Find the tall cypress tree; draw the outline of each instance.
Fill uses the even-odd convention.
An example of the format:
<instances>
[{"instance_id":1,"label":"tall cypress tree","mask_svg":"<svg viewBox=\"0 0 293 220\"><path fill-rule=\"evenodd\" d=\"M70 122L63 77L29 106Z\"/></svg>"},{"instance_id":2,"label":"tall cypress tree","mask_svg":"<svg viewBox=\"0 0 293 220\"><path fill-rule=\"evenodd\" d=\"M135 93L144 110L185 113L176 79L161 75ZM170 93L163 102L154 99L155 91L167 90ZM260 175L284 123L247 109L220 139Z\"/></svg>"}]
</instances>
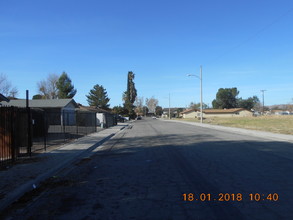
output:
<instances>
[{"instance_id":1,"label":"tall cypress tree","mask_svg":"<svg viewBox=\"0 0 293 220\"><path fill-rule=\"evenodd\" d=\"M127 89L124 93L123 96L124 104L124 108L127 110L128 114L129 117L134 118L135 116L134 107L133 102L134 104L137 95L137 91L135 87L135 83L133 81L135 77L135 74L131 71L128 72L127 83Z\"/></svg>"},{"instance_id":2,"label":"tall cypress tree","mask_svg":"<svg viewBox=\"0 0 293 220\"><path fill-rule=\"evenodd\" d=\"M73 98L77 91L74 87L71 80L67 74L66 72L63 72L59 79L57 83L56 83L58 91L58 98L61 99L69 98Z\"/></svg>"}]
</instances>

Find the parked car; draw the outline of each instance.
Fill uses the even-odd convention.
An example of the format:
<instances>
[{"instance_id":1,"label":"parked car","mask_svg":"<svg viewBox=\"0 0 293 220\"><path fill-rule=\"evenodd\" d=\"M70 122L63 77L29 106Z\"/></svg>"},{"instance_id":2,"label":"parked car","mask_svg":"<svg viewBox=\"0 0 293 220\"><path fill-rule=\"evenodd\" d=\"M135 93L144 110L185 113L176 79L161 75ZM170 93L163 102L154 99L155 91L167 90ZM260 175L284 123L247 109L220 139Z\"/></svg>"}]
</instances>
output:
<instances>
[{"instance_id":1,"label":"parked car","mask_svg":"<svg viewBox=\"0 0 293 220\"><path fill-rule=\"evenodd\" d=\"M120 115L118 115L117 120L119 122L124 122L125 121L124 117L123 117Z\"/></svg>"},{"instance_id":2,"label":"parked car","mask_svg":"<svg viewBox=\"0 0 293 220\"><path fill-rule=\"evenodd\" d=\"M136 116L138 117L135 119L140 120L143 118L141 116Z\"/></svg>"}]
</instances>

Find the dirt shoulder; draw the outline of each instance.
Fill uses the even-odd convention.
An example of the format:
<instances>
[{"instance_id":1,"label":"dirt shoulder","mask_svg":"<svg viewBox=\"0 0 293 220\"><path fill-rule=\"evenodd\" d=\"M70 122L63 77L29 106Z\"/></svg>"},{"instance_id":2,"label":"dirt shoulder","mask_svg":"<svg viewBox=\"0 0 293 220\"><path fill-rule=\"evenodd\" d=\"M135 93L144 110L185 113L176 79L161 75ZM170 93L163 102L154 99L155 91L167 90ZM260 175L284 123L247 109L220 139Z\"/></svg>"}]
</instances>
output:
<instances>
[{"instance_id":1,"label":"dirt shoulder","mask_svg":"<svg viewBox=\"0 0 293 220\"><path fill-rule=\"evenodd\" d=\"M286 134L293 135L293 116L289 115L290 116L272 116L250 117L244 117L238 118L234 117L230 118L222 118L218 117L210 118L204 120L204 124L219 125L229 127L243 128L246 129L264 131L276 133L281 134ZM196 122L200 123L198 119L173 119L175 120L191 122Z\"/></svg>"}]
</instances>

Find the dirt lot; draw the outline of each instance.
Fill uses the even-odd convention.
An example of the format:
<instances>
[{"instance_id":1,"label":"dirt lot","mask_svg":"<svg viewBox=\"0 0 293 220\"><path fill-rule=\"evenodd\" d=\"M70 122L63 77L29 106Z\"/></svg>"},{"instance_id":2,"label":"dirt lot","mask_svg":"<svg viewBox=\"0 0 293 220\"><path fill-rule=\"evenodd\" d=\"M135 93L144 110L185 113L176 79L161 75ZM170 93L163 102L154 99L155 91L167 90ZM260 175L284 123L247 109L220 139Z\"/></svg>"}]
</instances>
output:
<instances>
[{"instance_id":1,"label":"dirt lot","mask_svg":"<svg viewBox=\"0 0 293 220\"><path fill-rule=\"evenodd\" d=\"M277 133L285 134L289 134L293 135L293 115L288 115L290 116L264 116L256 117L228 118L209 118L204 120L204 123L225 126L242 128L256 130L267 131ZM178 119L180 120L196 122L200 122L199 121L198 119Z\"/></svg>"}]
</instances>

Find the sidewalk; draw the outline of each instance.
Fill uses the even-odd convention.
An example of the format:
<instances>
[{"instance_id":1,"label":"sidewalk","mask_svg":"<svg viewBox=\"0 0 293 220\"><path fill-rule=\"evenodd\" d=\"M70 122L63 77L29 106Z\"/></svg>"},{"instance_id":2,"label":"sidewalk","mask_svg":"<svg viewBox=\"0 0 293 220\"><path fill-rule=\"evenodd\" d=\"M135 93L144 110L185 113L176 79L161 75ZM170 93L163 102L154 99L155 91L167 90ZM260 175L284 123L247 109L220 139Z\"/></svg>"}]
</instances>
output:
<instances>
[{"instance_id":1,"label":"sidewalk","mask_svg":"<svg viewBox=\"0 0 293 220\"><path fill-rule=\"evenodd\" d=\"M54 149L48 152L42 153L28 159L23 163L17 164L7 170L0 171L0 212L23 195L26 192L38 187L39 183L52 176L57 172L68 166L70 166L72 162L83 156L87 155L113 136L128 125L127 123L119 123L118 125L89 135L81 138L77 140L61 146L57 149Z\"/></svg>"}]
</instances>

